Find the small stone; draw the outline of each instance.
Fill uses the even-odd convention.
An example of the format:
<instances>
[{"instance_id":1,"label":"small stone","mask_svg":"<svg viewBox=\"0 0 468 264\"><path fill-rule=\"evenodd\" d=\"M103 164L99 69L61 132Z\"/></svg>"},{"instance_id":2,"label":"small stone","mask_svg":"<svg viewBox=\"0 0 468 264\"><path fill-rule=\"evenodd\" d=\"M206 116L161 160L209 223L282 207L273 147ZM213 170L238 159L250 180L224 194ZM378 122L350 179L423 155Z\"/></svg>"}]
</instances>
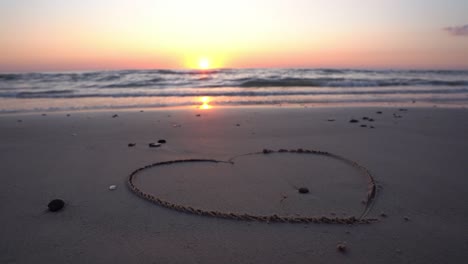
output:
<instances>
[{"instance_id":1,"label":"small stone","mask_svg":"<svg viewBox=\"0 0 468 264\"><path fill-rule=\"evenodd\" d=\"M162 145L158 143L149 143L149 145L147 146L154 148L159 147Z\"/></svg>"},{"instance_id":2,"label":"small stone","mask_svg":"<svg viewBox=\"0 0 468 264\"><path fill-rule=\"evenodd\" d=\"M374 119L371 118L367 120L370 122L374 122Z\"/></svg>"},{"instance_id":3,"label":"small stone","mask_svg":"<svg viewBox=\"0 0 468 264\"><path fill-rule=\"evenodd\" d=\"M378 111L375 113L379 114L382 114L382 111Z\"/></svg>"},{"instance_id":4,"label":"small stone","mask_svg":"<svg viewBox=\"0 0 468 264\"><path fill-rule=\"evenodd\" d=\"M385 218L389 215L385 214L387 213L381 212L380 216Z\"/></svg>"},{"instance_id":5,"label":"small stone","mask_svg":"<svg viewBox=\"0 0 468 264\"><path fill-rule=\"evenodd\" d=\"M42 116L47 116L47 114L43 113Z\"/></svg>"},{"instance_id":6,"label":"small stone","mask_svg":"<svg viewBox=\"0 0 468 264\"><path fill-rule=\"evenodd\" d=\"M158 140L158 143L163 144L167 143L166 142L166 140L162 139Z\"/></svg>"},{"instance_id":7,"label":"small stone","mask_svg":"<svg viewBox=\"0 0 468 264\"><path fill-rule=\"evenodd\" d=\"M200 117L202 115L200 114L196 114L196 117Z\"/></svg>"},{"instance_id":8,"label":"small stone","mask_svg":"<svg viewBox=\"0 0 468 264\"><path fill-rule=\"evenodd\" d=\"M134 147L136 144L137 143L128 143L128 147Z\"/></svg>"},{"instance_id":9,"label":"small stone","mask_svg":"<svg viewBox=\"0 0 468 264\"><path fill-rule=\"evenodd\" d=\"M114 190L118 187L115 185L110 185L109 188L109 190Z\"/></svg>"},{"instance_id":10,"label":"small stone","mask_svg":"<svg viewBox=\"0 0 468 264\"><path fill-rule=\"evenodd\" d=\"M406 221L410 221L410 218L406 216L402 218Z\"/></svg>"},{"instance_id":11,"label":"small stone","mask_svg":"<svg viewBox=\"0 0 468 264\"><path fill-rule=\"evenodd\" d=\"M298 189L298 192L302 194L306 194L309 193L309 189L305 187L302 187Z\"/></svg>"},{"instance_id":12,"label":"small stone","mask_svg":"<svg viewBox=\"0 0 468 264\"><path fill-rule=\"evenodd\" d=\"M345 243L341 242L339 242L336 247L339 252L343 253L347 251L347 247Z\"/></svg>"},{"instance_id":13,"label":"small stone","mask_svg":"<svg viewBox=\"0 0 468 264\"><path fill-rule=\"evenodd\" d=\"M376 128L374 126L370 126L371 130L372 129Z\"/></svg>"},{"instance_id":14,"label":"small stone","mask_svg":"<svg viewBox=\"0 0 468 264\"><path fill-rule=\"evenodd\" d=\"M119 115L115 114L111 117L113 118L117 118L118 116Z\"/></svg>"},{"instance_id":15,"label":"small stone","mask_svg":"<svg viewBox=\"0 0 468 264\"><path fill-rule=\"evenodd\" d=\"M334 119L328 119L329 122L334 122L336 120Z\"/></svg>"},{"instance_id":16,"label":"small stone","mask_svg":"<svg viewBox=\"0 0 468 264\"><path fill-rule=\"evenodd\" d=\"M369 120L369 117L364 117L361 119L365 120Z\"/></svg>"},{"instance_id":17,"label":"small stone","mask_svg":"<svg viewBox=\"0 0 468 264\"><path fill-rule=\"evenodd\" d=\"M21 120L17 120L17 122L21 123L23 121Z\"/></svg>"},{"instance_id":18,"label":"small stone","mask_svg":"<svg viewBox=\"0 0 468 264\"><path fill-rule=\"evenodd\" d=\"M364 128L368 126L364 124L359 127L364 127Z\"/></svg>"},{"instance_id":19,"label":"small stone","mask_svg":"<svg viewBox=\"0 0 468 264\"><path fill-rule=\"evenodd\" d=\"M237 127L241 126L239 125L241 124L236 124Z\"/></svg>"},{"instance_id":20,"label":"small stone","mask_svg":"<svg viewBox=\"0 0 468 264\"><path fill-rule=\"evenodd\" d=\"M355 119L352 119L348 122L353 123L358 123L359 121Z\"/></svg>"},{"instance_id":21,"label":"small stone","mask_svg":"<svg viewBox=\"0 0 468 264\"><path fill-rule=\"evenodd\" d=\"M65 203L63 200L59 199L55 199L51 201L50 201L48 205L49 211L54 212L56 212L60 210L64 207Z\"/></svg>"},{"instance_id":22,"label":"small stone","mask_svg":"<svg viewBox=\"0 0 468 264\"><path fill-rule=\"evenodd\" d=\"M65 116L69 117L72 115L68 114Z\"/></svg>"},{"instance_id":23,"label":"small stone","mask_svg":"<svg viewBox=\"0 0 468 264\"><path fill-rule=\"evenodd\" d=\"M409 110L405 108L401 108L400 107L399 111L405 112Z\"/></svg>"},{"instance_id":24,"label":"small stone","mask_svg":"<svg viewBox=\"0 0 468 264\"><path fill-rule=\"evenodd\" d=\"M263 149L263 153L266 154L272 153L274 151L267 149Z\"/></svg>"}]
</instances>

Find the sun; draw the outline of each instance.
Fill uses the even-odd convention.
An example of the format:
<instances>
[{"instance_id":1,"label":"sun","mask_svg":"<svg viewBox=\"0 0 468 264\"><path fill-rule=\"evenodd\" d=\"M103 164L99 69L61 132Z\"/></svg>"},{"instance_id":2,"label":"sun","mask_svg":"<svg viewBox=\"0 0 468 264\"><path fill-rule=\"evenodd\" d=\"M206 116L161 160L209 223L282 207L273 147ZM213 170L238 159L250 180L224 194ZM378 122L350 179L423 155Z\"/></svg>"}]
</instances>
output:
<instances>
[{"instance_id":1,"label":"sun","mask_svg":"<svg viewBox=\"0 0 468 264\"><path fill-rule=\"evenodd\" d=\"M198 65L200 69L206 69L210 68L210 61L206 58L201 58L199 61Z\"/></svg>"}]
</instances>

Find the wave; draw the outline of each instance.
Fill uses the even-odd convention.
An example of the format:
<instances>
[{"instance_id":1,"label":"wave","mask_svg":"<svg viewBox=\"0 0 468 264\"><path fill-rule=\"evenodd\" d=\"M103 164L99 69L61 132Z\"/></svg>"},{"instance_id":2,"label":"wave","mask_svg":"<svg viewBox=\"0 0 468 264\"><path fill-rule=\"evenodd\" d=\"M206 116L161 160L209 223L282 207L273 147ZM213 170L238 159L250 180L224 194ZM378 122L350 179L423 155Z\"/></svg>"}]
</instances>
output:
<instances>
[{"instance_id":1,"label":"wave","mask_svg":"<svg viewBox=\"0 0 468 264\"><path fill-rule=\"evenodd\" d=\"M342 78L297 78L267 79L258 78L244 81L240 83L239 87L303 87L301 86L310 87L376 87L399 86L419 86L423 85L434 86L468 86L468 81L464 80L455 80L451 81L439 80L417 79L364 79Z\"/></svg>"},{"instance_id":2,"label":"wave","mask_svg":"<svg viewBox=\"0 0 468 264\"><path fill-rule=\"evenodd\" d=\"M203 96L218 97L270 97L293 96L312 96L335 95L375 96L382 95L408 95L455 94L468 96L468 86L467 88L437 89L387 89L377 90L341 89L335 90L331 89L325 90L318 90L313 88L297 90L280 89L268 90L257 90L253 89L237 90L232 91L227 89L213 90L207 89L187 91L167 90L146 91L146 90L108 93L98 92L79 92L75 90L55 90L19 92L0 92L0 97L9 98L73 98L100 97L107 98L112 97L116 98L133 97L199 97Z\"/></svg>"}]
</instances>

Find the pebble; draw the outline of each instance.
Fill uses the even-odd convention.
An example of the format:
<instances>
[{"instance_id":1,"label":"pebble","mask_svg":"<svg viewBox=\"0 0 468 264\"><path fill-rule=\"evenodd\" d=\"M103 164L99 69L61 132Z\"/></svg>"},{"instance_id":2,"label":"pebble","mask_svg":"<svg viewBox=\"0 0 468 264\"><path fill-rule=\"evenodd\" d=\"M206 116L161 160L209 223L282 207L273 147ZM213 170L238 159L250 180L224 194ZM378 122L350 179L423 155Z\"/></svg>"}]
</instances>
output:
<instances>
[{"instance_id":1,"label":"pebble","mask_svg":"<svg viewBox=\"0 0 468 264\"><path fill-rule=\"evenodd\" d=\"M382 111L378 111L375 113L379 114L382 114Z\"/></svg>"},{"instance_id":2,"label":"pebble","mask_svg":"<svg viewBox=\"0 0 468 264\"><path fill-rule=\"evenodd\" d=\"M158 143L149 143L148 146L151 147L159 147L162 145Z\"/></svg>"},{"instance_id":3,"label":"pebble","mask_svg":"<svg viewBox=\"0 0 468 264\"><path fill-rule=\"evenodd\" d=\"M64 207L65 203L63 200L59 199L55 199L51 201L50 201L48 205L49 211L54 212L56 212L60 210Z\"/></svg>"},{"instance_id":4,"label":"pebble","mask_svg":"<svg viewBox=\"0 0 468 264\"><path fill-rule=\"evenodd\" d=\"M263 153L266 154L272 153L274 151L267 149L263 149Z\"/></svg>"},{"instance_id":5,"label":"pebble","mask_svg":"<svg viewBox=\"0 0 468 264\"><path fill-rule=\"evenodd\" d=\"M368 126L364 124L362 125L360 126L362 127L366 127Z\"/></svg>"},{"instance_id":6,"label":"pebble","mask_svg":"<svg viewBox=\"0 0 468 264\"><path fill-rule=\"evenodd\" d=\"M387 213L381 212L380 216L385 218L386 217L389 215L385 214Z\"/></svg>"},{"instance_id":7,"label":"pebble","mask_svg":"<svg viewBox=\"0 0 468 264\"><path fill-rule=\"evenodd\" d=\"M158 143L163 144L167 143L166 142L166 140L162 139L158 140Z\"/></svg>"},{"instance_id":8,"label":"pebble","mask_svg":"<svg viewBox=\"0 0 468 264\"><path fill-rule=\"evenodd\" d=\"M359 121L355 119L352 119L348 122L353 123L358 123Z\"/></svg>"},{"instance_id":9,"label":"pebble","mask_svg":"<svg viewBox=\"0 0 468 264\"><path fill-rule=\"evenodd\" d=\"M134 147L136 144L137 143L128 143L128 147Z\"/></svg>"},{"instance_id":10,"label":"pebble","mask_svg":"<svg viewBox=\"0 0 468 264\"><path fill-rule=\"evenodd\" d=\"M119 115L115 114L111 117L114 118L119 117L117 116Z\"/></svg>"},{"instance_id":11,"label":"pebble","mask_svg":"<svg viewBox=\"0 0 468 264\"><path fill-rule=\"evenodd\" d=\"M109 190L114 190L118 187L115 185L110 185L109 188Z\"/></svg>"},{"instance_id":12,"label":"pebble","mask_svg":"<svg viewBox=\"0 0 468 264\"><path fill-rule=\"evenodd\" d=\"M334 122L336 120L334 119L328 119L329 122Z\"/></svg>"},{"instance_id":13,"label":"pebble","mask_svg":"<svg viewBox=\"0 0 468 264\"><path fill-rule=\"evenodd\" d=\"M405 221L410 221L410 218L406 216L403 218Z\"/></svg>"},{"instance_id":14,"label":"pebble","mask_svg":"<svg viewBox=\"0 0 468 264\"><path fill-rule=\"evenodd\" d=\"M336 247L339 252L343 253L347 251L347 248L345 243L341 242L339 242Z\"/></svg>"},{"instance_id":15,"label":"pebble","mask_svg":"<svg viewBox=\"0 0 468 264\"><path fill-rule=\"evenodd\" d=\"M197 114L196 117L200 117L201 115L202 114Z\"/></svg>"},{"instance_id":16,"label":"pebble","mask_svg":"<svg viewBox=\"0 0 468 264\"><path fill-rule=\"evenodd\" d=\"M235 125L239 127L240 125L241 124L237 124Z\"/></svg>"},{"instance_id":17,"label":"pebble","mask_svg":"<svg viewBox=\"0 0 468 264\"><path fill-rule=\"evenodd\" d=\"M304 194L309 193L309 189L305 187L302 187L298 189L298 192L302 194Z\"/></svg>"}]
</instances>

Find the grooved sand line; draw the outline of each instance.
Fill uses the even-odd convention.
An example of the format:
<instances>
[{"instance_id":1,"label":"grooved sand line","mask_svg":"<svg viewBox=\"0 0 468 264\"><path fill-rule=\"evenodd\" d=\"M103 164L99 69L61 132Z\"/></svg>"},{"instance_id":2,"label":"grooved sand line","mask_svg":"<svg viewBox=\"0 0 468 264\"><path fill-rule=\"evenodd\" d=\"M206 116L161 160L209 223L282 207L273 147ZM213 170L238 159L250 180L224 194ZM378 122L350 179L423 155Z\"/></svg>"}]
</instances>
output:
<instances>
[{"instance_id":1,"label":"grooved sand line","mask_svg":"<svg viewBox=\"0 0 468 264\"><path fill-rule=\"evenodd\" d=\"M158 205L181 212L204 216L235 220L264 222L268 223L272 222L295 223L315 223L338 224L369 224L378 221L376 218L365 218L371 209L376 196L376 185L375 180L369 171L363 166L353 161L338 155L327 152L314 150L306 150L302 149L292 150L281 149L277 151L265 149L260 152L255 152L237 156L227 161L222 161L211 159L190 159L166 161L154 163L137 169L130 174L128 180L128 185L130 190L142 198ZM267 155L272 153L292 153L309 154L326 156L340 160L351 165L359 170L367 177L369 182L367 196L365 202L365 208L359 217L334 217L332 218L323 216L317 217L303 217L279 216L275 214L271 215L258 215L243 213L233 213L217 211L210 211L179 204L169 202L144 192L137 187L133 181L138 173L142 171L153 167L180 163L197 162L226 163L233 163L233 159L237 157L249 155L258 155L262 154Z\"/></svg>"}]
</instances>

